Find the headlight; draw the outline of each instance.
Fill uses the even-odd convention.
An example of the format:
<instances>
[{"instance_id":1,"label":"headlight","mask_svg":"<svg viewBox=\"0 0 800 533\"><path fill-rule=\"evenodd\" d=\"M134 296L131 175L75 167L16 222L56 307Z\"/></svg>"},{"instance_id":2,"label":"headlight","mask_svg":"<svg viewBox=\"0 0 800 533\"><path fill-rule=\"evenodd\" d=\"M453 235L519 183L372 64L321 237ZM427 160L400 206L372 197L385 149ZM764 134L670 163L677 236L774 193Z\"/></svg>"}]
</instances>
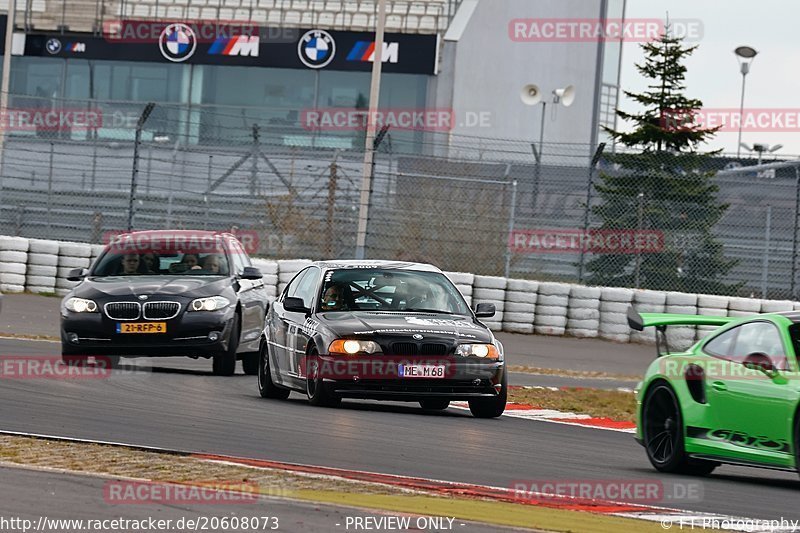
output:
<instances>
[{"instance_id":1,"label":"headlight","mask_svg":"<svg viewBox=\"0 0 800 533\"><path fill-rule=\"evenodd\" d=\"M471 356L490 359L499 359L500 355L499 350L492 344L459 344L456 350L455 355L464 357Z\"/></svg>"},{"instance_id":2,"label":"headlight","mask_svg":"<svg viewBox=\"0 0 800 533\"><path fill-rule=\"evenodd\" d=\"M98 307L96 303L92 300L74 297L67 299L65 305L66 309L72 312L78 313L82 313L86 312L93 313L98 311Z\"/></svg>"},{"instance_id":3,"label":"headlight","mask_svg":"<svg viewBox=\"0 0 800 533\"><path fill-rule=\"evenodd\" d=\"M212 296L214 297L199 298L192 301L189 307L189 311L215 311L223 309L229 306L230 302L227 298L220 296Z\"/></svg>"},{"instance_id":4,"label":"headlight","mask_svg":"<svg viewBox=\"0 0 800 533\"><path fill-rule=\"evenodd\" d=\"M329 354L354 355L361 353L371 354L382 353L382 351L379 344L373 341L365 341L338 339L332 342L329 348Z\"/></svg>"}]
</instances>

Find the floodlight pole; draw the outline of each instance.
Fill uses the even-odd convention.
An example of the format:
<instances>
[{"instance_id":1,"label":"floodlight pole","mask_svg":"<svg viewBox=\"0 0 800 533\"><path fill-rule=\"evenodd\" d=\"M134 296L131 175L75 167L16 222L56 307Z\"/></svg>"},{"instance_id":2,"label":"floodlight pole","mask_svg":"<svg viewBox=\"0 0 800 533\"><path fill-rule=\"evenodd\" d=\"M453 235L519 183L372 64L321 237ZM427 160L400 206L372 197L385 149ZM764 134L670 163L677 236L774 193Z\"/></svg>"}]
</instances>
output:
<instances>
[{"instance_id":1,"label":"floodlight pole","mask_svg":"<svg viewBox=\"0 0 800 533\"><path fill-rule=\"evenodd\" d=\"M372 71L369 106L364 152L364 160L362 172L362 179L355 255L356 259L364 259L366 255L366 242L372 182L372 172L375 152L376 118L380 95L380 83L382 71L382 61L386 11L386 0L379 0L376 24L374 57Z\"/></svg>"},{"instance_id":2,"label":"floodlight pole","mask_svg":"<svg viewBox=\"0 0 800 533\"><path fill-rule=\"evenodd\" d=\"M737 152L737 159L741 158L740 157L741 145L742 141L743 119L743 114L747 72L749 68L749 65L743 62L741 66L742 80L741 97L740 102L739 125L738 133Z\"/></svg>"}]
</instances>

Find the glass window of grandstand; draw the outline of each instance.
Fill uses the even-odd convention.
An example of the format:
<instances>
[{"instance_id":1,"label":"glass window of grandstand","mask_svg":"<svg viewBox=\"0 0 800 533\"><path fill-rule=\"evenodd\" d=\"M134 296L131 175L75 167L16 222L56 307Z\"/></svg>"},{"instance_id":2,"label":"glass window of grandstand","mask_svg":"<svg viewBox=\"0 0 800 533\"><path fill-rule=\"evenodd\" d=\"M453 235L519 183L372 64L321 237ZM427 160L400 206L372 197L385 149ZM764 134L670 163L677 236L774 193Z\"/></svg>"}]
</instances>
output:
<instances>
[{"instance_id":1,"label":"glass window of grandstand","mask_svg":"<svg viewBox=\"0 0 800 533\"><path fill-rule=\"evenodd\" d=\"M324 112L319 116L317 145L328 143L331 147L362 150L364 141L365 115L358 114L357 110L367 110L370 85L370 72L352 72L324 71L320 73L318 108ZM380 107L385 113L381 115L390 123L398 111L423 111L425 107L428 76L403 74L383 74L381 88ZM387 150L391 146L392 150L401 152L414 151L422 137L423 133L417 130L392 126L381 148ZM326 118L325 109L340 111L354 111L353 115L346 115L348 119L345 126Z\"/></svg>"},{"instance_id":2,"label":"glass window of grandstand","mask_svg":"<svg viewBox=\"0 0 800 533\"><path fill-rule=\"evenodd\" d=\"M252 138L254 124L258 124L261 143L284 144L284 137L297 134L300 117L304 110L314 107L315 99L315 72L308 70L218 66L194 66L192 104L201 104L202 108L198 122L203 124L198 133L198 142L205 143L249 142ZM196 87L202 87L202 92L194 93Z\"/></svg>"}]
</instances>

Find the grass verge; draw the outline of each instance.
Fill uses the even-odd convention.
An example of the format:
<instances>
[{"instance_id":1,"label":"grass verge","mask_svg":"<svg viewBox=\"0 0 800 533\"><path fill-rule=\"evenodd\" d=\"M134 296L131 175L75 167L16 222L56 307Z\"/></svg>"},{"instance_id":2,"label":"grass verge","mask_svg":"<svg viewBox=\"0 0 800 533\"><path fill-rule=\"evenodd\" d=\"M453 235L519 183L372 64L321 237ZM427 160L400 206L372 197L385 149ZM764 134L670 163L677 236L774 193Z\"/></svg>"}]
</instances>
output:
<instances>
[{"instance_id":1,"label":"grass verge","mask_svg":"<svg viewBox=\"0 0 800 533\"><path fill-rule=\"evenodd\" d=\"M55 441L43 439L0 435L0 462L3 466L20 465L51 468L86 474L99 474L159 482L206 486L214 481L226 484L246 483L264 495L365 509L430 516L449 516L457 519L541 531L600 533L611 531L625 533L661 531L659 524L626 518L469 497L456 494L444 495L411 490L377 483L357 482L327 475L321 476L263 468L255 469L228 463L210 462L199 458L168 455L113 446ZM103 501L104 493L98 490L98 503Z\"/></svg>"},{"instance_id":2,"label":"grass verge","mask_svg":"<svg viewBox=\"0 0 800 533\"><path fill-rule=\"evenodd\" d=\"M635 422L636 402L635 395L631 393L609 390L574 388L564 388L557 390L552 390L544 388L510 388L509 393L509 402L527 404L538 408L549 409L585 414L596 417L605 417L620 421Z\"/></svg>"}]
</instances>

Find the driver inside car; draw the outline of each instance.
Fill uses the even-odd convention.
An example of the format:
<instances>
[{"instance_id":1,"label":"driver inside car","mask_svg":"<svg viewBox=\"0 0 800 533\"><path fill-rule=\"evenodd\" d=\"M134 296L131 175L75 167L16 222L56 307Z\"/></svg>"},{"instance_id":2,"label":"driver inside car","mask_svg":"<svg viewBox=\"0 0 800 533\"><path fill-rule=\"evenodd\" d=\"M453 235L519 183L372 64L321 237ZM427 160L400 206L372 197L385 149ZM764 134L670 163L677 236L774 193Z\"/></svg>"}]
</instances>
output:
<instances>
[{"instance_id":1,"label":"driver inside car","mask_svg":"<svg viewBox=\"0 0 800 533\"><path fill-rule=\"evenodd\" d=\"M344 310L348 307L345 300L344 289L339 285L332 285L324 293L322 301L322 311L335 311Z\"/></svg>"}]
</instances>

